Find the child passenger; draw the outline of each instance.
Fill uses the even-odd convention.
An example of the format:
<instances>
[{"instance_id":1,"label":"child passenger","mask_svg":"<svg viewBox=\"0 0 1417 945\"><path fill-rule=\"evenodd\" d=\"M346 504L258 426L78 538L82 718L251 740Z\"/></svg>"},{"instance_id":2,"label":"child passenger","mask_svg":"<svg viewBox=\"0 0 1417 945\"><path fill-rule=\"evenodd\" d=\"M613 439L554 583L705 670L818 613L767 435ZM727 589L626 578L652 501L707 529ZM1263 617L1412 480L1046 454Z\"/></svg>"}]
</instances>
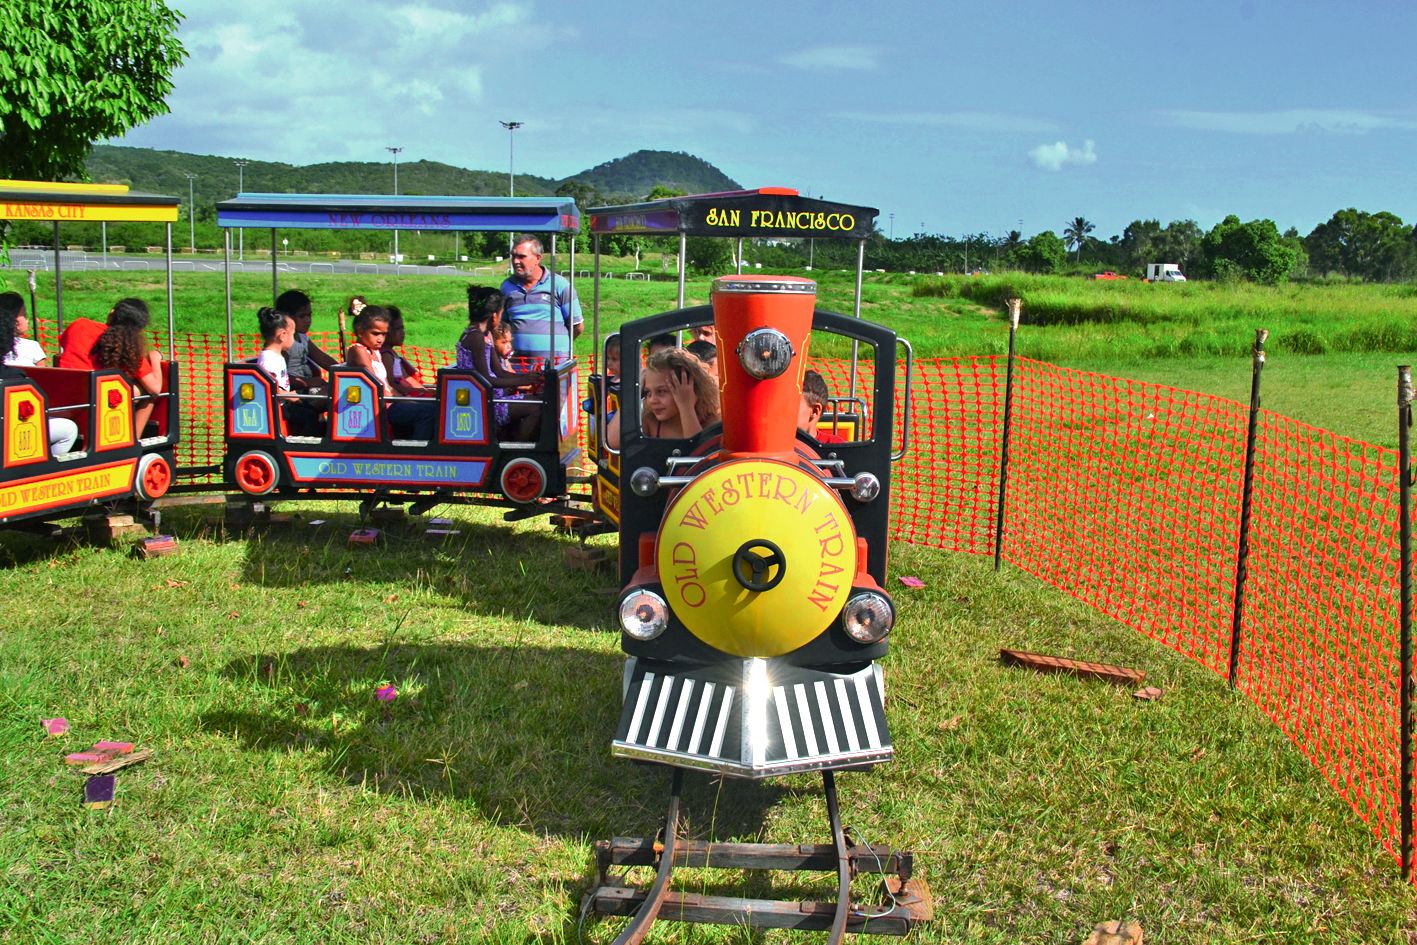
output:
<instances>
[{"instance_id":1,"label":"child passenger","mask_svg":"<svg viewBox=\"0 0 1417 945\"><path fill-rule=\"evenodd\" d=\"M259 331L264 345L255 362L275 380L278 394L284 395L280 400L280 408L289 434L300 436L320 436L324 433L319 409L301 401L297 396L289 371L287 357L295 342L295 320L279 308L263 307L258 312Z\"/></svg>"},{"instance_id":2,"label":"child passenger","mask_svg":"<svg viewBox=\"0 0 1417 945\"><path fill-rule=\"evenodd\" d=\"M656 351L647 362L642 384L644 400L641 412L641 430L650 437L691 438L719 418L719 394L717 386L697 357L679 348L672 347ZM619 424L609 424L606 433L607 442L614 448L620 448Z\"/></svg>"},{"instance_id":3,"label":"child passenger","mask_svg":"<svg viewBox=\"0 0 1417 945\"><path fill-rule=\"evenodd\" d=\"M831 431L819 431L817 426L829 400L829 392L824 379L820 373L811 369L804 371L797 425L799 430L816 439L820 443L825 444L844 443L848 441Z\"/></svg>"},{"instance_id":4,"label":"child passenger","mask_svg":"<svg viewBox=\"0 0 1417 945\"><path fill-rule=\"evenodd\" d=\"M389 382L388 371L379 353L388 336L390 318L386 309L372 305L362 305L353 326L357 340L347 348L346 360L349 365L367 370L381 386L381 394L386 397L397 396ZM410 427L412 439L425 441L432 438L436 417L436 404L430 401L397 400L388 404L387 415L392 425Z\"/></svg>"},{"instance_id":5,"label":"child passenger","mask_svg":"<svg viewBox=\"0 0 1417 945\"><path fill-rule=\"evenodd\" d=\"M47 419L47 437L52 456L69 452L78 438L79 432L77 424L70 418L50 415ZM19 307L0 303L0 350L8 351L12 349L16 336L17 323L23 308L22 301ZM0 378L27 381L27 376L21 368L7 363L0 365ZM5 293L12 296L16 293Z\"/></svg>"},{"instance_id":6,"label":"child passenger","mask_svg":"<svg viewBox=\"0 0 1417 945\"><path fill-rule=\"evenodd\" d=\"M293 320L294 332L293 342L285 354L291 387L294 392L319 390L325 382L325 375L337 362L309 339L309 331L313 321L311 300L307 294L299 290L289 290L276 297L275 309L286 314Z\"/></svg>"},{"instance_id":7,"label":"child passenger","mask_svg":"<svg viewBox=\"0 0 1417 945\"><path fill-rule=\"evenodd\" d=\"M5 351L2 359L4 364L20 367L48 367L48 356L40 344L30 338L30 328L23 298L19 293L13 292L0 293L0 320L13 320L14 328L14 339L13 346Z\"/></svg>"},{"instance_id":8,"label":"child passenger","mask_svg":"<svg viewBox=\"0 0 1417 945\"><path fill-rule=\"evenodd\" d=\"M119 301L109 314L106 328L94 342L89 356L94 367L120 369L134 380L133 391L135 398L145 395L156 396L162 392L161 355L148 347L145 331L150 317L147 305L139 299L129 298ZM154 409L155 402L150 399L134 408L135 431L140 438Z\"/></svg>"},{"instance_id":9,"label":"child passenger","mask_svg":"<svg viewBox=\"0 0 1417 945\"><path fill-rule=\"evenodd\" d=\"M406 335L405 323L400 309L395 306L386 306L389 316L389 332L381 352L381 357L388 372L390 385L400 396L429 397L434 395L425 386L420 372L399 350L404 343Z\"/></svg>"},{"instance_id":10,"label":"child passenger","mask_svg":"<svg viewBox=\"0 0 1417 945\"><path fill-rule=\"evenodd\" d=\"M291 388L286 355L294 341L294 321L288 314L271 307L262 307L258 312L258 323L263 346L256 359L256 364L275 380L277 389L280 393L289 393Z\"/></svg>"}]
</instances>

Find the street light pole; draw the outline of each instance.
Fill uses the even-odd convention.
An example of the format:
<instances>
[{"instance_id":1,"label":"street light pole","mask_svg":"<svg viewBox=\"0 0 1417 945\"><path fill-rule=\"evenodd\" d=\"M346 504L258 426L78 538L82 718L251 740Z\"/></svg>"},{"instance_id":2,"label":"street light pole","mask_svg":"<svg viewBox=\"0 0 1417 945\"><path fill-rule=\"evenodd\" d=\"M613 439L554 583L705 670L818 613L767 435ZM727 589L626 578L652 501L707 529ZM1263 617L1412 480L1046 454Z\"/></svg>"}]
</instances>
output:
<instances>
[{"instance_id":1,"label":"street light pole","mask_svg":"<svg viewBox=\"0 0 1417 945\"><path fill-rule=\"evenodd\" d=\"M189 246L192 252L195 253L195 225L194 202L194 187L193 182L198 175L191 173L186 173L185 175L189 182Z\"/></svg>"},{"instance_id":2,"label":"street light pole","mask_svg":"<svg viewBox=\"0 0 1417 945\"><path fill-rule=\"evenodd\" d=\"M238 194L244 192L244 168L248 162L243 160L238 160L234 162L238 169ZM238 261L244 261L244 228L238 228Z\"/></svg>"},{"instance_id":3,"label":"street light pole","mask_svg":"<svg viewBox=\"0 0 1417 945\"><path fill-rule=\"evenodd\" d=\"M514 131L523 126L523 122L517 121L498 121L509 132L509 197L515 197L514 174ZM509 249L508 254L509 262L514 248L515 234L509 234Z\"/></svg>"},{"instance_id":4,"label":"street light pole","mask_svg":"<svg viewBox=\"0 0 1417 945\"><path fill-rule=\"evenodd\" d=\"M399 193L398 186L398 156L404 148L401 147L389 146L385 148L393 155L393 192L396 197ZM399 232L397 228L394 229L394 262L397 267L401 260L399 249Z\"/></svg>"},{"instance_id":5,"label":"street light pole","mask_svg":"<svg viewBox=\"0 0 1417 945\"><path fill-rule=\"evenodd\" d=\"M893 242L894 238L894 222L895 216L894 212L889 214L890 226L890 238Z\"/></svg>"}]
</instances>

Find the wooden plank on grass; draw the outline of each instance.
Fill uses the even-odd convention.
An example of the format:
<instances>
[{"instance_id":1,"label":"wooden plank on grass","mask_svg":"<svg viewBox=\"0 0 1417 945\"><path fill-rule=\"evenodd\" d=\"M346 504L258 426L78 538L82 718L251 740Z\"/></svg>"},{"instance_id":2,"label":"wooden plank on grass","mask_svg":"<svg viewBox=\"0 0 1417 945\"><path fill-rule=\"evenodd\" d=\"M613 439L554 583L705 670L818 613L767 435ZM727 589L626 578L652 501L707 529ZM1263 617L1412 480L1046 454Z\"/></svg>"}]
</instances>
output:
<instances>
[{"instance_id":1,"label":"wooden plank on grass","mask_svg":"<svg viewBox=\"0 0 1417 945\"><path fill-rule=\"evenodd\" d=\"M1145 678L1145 671L1115 665L1084 661L1007 649L1000 649L1000 661L1006 665L1019 666L1046 673L1068 673L1082 678L1097 679L1117 685L1131 686L1140 684Z\"/></svg>"},{"instance_id":2,"label":"wooden plank on grass","mask_svg":"<svg viewBox=\"0 0 1417 945\"><path fill-rule=\"evenodd\" d=\"M153 755L153 749L141 749L128 754L123 754L108 761L88 765L81 770L85 773L91 775L108 774L129 766L141 763Z\"/></svg>"}]
</instances>

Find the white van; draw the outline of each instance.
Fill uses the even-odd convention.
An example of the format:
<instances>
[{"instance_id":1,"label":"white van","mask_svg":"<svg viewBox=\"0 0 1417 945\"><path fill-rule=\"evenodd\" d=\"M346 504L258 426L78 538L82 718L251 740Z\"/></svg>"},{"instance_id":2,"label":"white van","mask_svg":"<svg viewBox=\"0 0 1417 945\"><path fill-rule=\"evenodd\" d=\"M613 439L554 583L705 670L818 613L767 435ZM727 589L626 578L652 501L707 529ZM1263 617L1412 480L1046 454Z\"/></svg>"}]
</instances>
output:
<instances>
[{"instance_id":1,"label":"white van","mask_svg":"<svg viewBox=\"0 0 1417 945\"><path fill-rule=\"evenodd\" d=\"M1146 275L1146 280L1152 282L1187 282L1186 276L1180 271L1178 264L1160 263L1147 264Z\"/></svg>"}]
</instances>

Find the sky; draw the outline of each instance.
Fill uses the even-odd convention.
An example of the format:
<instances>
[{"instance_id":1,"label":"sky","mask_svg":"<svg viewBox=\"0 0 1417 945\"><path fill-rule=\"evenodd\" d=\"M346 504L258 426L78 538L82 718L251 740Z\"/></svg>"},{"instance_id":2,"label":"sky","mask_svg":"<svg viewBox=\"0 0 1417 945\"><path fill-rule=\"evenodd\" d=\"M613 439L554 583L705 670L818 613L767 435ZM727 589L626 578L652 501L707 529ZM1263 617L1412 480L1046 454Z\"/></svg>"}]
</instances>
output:
<instances>
[{"instance_id":1,"label":"sky","mask_svg":"<svg viewBox=\"0 0 1417 945\"><path fill-rule=\"evenodd\" d=\"M483 2L479 0L190 0L176 0L189 59L176 75L169 113L110 143L295 163L389 160L388 146L402 146L401 161L428 159L474 169L507 170L509 134L498 122L515 120L515 168L558 179L643 148L691 152L747 187L788 186L812 196L880 208L880 230L891 235L1060 231L1081 215L1106 239L1135 219L1194 220L1207 229L1231 213L1308 232L1340 209L1387 210L1417 224L1417 85L1411 78L1411 45L1417 37L1417 4L1406 2L1072 2L1068 0L841 2Z\"/></svg>"}]
</instances>

